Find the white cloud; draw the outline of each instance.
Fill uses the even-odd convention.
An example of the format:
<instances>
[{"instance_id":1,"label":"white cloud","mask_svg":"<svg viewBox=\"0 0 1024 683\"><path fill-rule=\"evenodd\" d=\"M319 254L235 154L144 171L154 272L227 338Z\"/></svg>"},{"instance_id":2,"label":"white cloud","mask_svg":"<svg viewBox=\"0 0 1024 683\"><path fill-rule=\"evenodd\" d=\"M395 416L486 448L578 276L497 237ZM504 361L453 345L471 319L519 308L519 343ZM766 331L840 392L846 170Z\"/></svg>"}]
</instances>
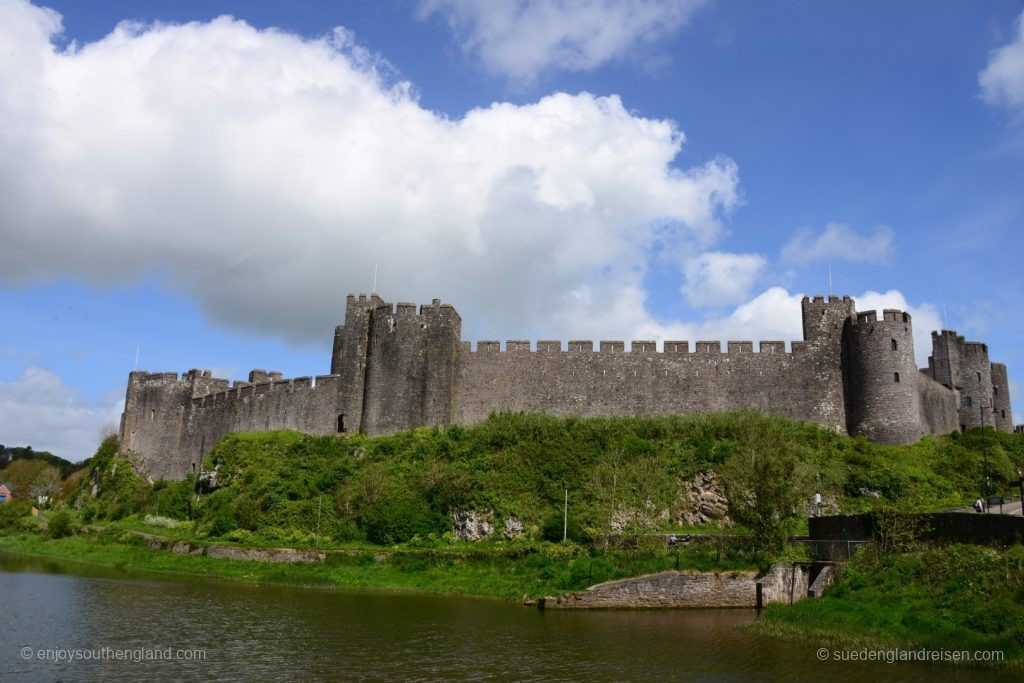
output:
<instances>
[{"instance_id":1,"label":"white cloud","mask_svg":"<svg viewBox=\"0 0 1024 683\"><path fill-rule=\"evenodd\" d=\"M99 441L101 429L110 424L118 425L123 407L123 389L96 403L87 402L73 389L65 385L57 375L37 367L29 367L11 383L0 382L0 443L10 446L32 446L35 450L48 451L71 461L79 461L92 455Z\"/></svg>"},{"instance_id":2,"label":"white cloud","mask_svg":"<svg viewBox=\"0 0 1024 683\"><path fill-rule=\"evenodd\" d=\"M978 75L982 98L991 104L1006 106L1024 113L1024 10L1016 19L1016 34L1013 40L990 53L988 64Z\"/></svg>"},{"instance_id":3,"label":"white cloud","mask_svg":"<svg viewBox=\"0 0 1024 683\"><path fill-rule=\"evenodd\" d=\"M681 290L691 305L698 307L719 306L738 303L747 299L755 281L767 263L763 257L755 253L741 254L718 252L707 252L685 261L684 270L686 280Z\"/></svg>"},{"instance_id":4,"label":"white cloud","mask_svg":"<svg viewBox=\"0 0 1024 683\"><path fill-rule=\"evenodd\" d=\"M881 225L877 226L869 233L860 234L845 223L829 223L819 235L810 226L797 230L792 238L782 249L781 255L785 261L802 264L828 260L840 260L861 263L888 263L894 252L894 232L889 226Z\"/></svg>"},{"instance_id":5,"label":"white cloud","mask_svg":"<svg viewBox=\"0 0 1024 683\"><path fill-rule=\"evenodd\" d=\"M159 271L171 286L195 298L207 316L221 324L305 341L326 339L342 315L345 293L367 290L379 262L379 289L388 298L423 302L439 296L457 304L465 320L485 325L490 334L519 337L564 321L589 323L609 310L637 304L649 250L685 243L706 249L720 233L719 217L738 203L738 170L726 157L687 170L672 166L685 138L674 122L637 117L616 97L557 93L522 106L499 102L452 120L420 107L407 83L390 81L380 61L355 48L347 31L314 41L223 17L208 23L144 26L123 24L98 42L58 51L50 41L60 27L58 15L17 0L0 1L0 204L0 281L9 284L71 276L95 283L126 282Z\"/></svg>"},{"instance_id":6,"label":"white cloud","mask_svg":"<svg viewBox=\"0 0 1024 683\"><path fill-rule=\"evenodd\" d=\"M529 81L547 70L590 71L606 63L623 59L672 34L685 25L695 10L704 4L706 0L509 0L505 1L477 0L423 0L420 4L420 16L444 15L455 32L464 50L477 56L488 70L520 81Z\"/></svg>"}]
</instances>

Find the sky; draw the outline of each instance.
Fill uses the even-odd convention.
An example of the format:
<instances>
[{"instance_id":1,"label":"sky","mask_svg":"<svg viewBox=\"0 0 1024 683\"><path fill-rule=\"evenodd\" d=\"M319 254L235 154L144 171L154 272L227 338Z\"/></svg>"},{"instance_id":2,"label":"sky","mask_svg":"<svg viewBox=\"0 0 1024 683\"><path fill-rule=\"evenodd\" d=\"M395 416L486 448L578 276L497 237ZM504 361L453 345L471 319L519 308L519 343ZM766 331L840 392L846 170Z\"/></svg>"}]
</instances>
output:
<instances>
[{"instance_id":1,"label":"sky","mask_svg":"<svg viewBox=\"0 0 1024 683\"><path fill-rule=\"evenodd\" d=\"M676 0L383 0L371 3L235 1L0 0L0 443L44 449L76 461L92 455L102 431L119 421L128 371L209 368L218 376L243 380L253 367L299 376L327 373L334 325L343 322L345 295L376 289L387 301L450 301L463 317L463 339L800 339L800 297L818 294L852 295L859 310L898 308L912 313L918 364L926 366L932 329L947 328L988 343L992 360L1008 363L1016 422L1024 422L1023 279L1020 262L1024 224L1024 6L1019 0L867 2Z\"/></svg>"}]
</instances>

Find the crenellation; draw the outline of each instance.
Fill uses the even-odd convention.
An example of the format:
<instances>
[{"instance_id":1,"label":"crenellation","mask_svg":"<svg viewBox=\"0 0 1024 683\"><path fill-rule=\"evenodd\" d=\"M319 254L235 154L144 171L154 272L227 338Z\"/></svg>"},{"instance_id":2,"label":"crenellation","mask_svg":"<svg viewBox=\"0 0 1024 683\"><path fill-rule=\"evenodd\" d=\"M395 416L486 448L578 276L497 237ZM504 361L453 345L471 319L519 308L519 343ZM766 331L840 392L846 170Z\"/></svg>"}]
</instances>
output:
<instances>
[{"instance_id":1,"label":"crenellation","mask_svg":"<svg viewBox=\"0 0 1024 683\"><path fill-rule=\"evenodd\" d=\"M385 434L412 427L476 423L495 411L537 411L569 416L682 414L747 409L770 412L886 443L906 443L922 436L982 424L1012 430L1012 415L1005 365L989 361L987 344L967 341L950 329L932 333L933 348L927 369L915 366L910 315L894 309L857 312L850 296L818 296L802 298L803 339L791 342L757 341L725 341L696 341L664 340L623 341L600 340L597 354L592 340L539 340L531 350L531 341L521 340L472 342L461 340L461 319L453 306L436 299L430 304L388 303L375 294L346 297L344 324L334 326L330 373L285 379L280 372L254 369L246 382L214 379L208 370L189 369L179 378L176 373L130 372L122 425L122 449L135 453L147 477L181 478L197 468L218 439L230 432L291 429L310 434Z\"/></svg>"}]
</instances>

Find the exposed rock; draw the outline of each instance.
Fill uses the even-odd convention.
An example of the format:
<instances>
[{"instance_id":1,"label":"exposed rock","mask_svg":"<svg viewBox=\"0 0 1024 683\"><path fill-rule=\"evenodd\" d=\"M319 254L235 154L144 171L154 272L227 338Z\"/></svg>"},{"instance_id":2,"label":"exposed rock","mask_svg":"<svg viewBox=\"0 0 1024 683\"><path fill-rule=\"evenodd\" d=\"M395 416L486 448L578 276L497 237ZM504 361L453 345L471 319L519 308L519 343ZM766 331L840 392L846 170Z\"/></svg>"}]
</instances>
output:
<instances>
[{"instance_id":1,"label":"exposed rock","mask_svg":"<svg viewBox=\"0 0 1024 683\"><path fill-rule=\"evenodd\" d=\"M813 497L803 502L804 514L808 517L831 515L839 514L840 510L837 499L834 495L829 494L822 496L821 505L819 506Z\"/></svg>"},{"instance_id":2,"label":"exposed rock","mask_svg":"<svg viewBox=\"0 0 1024 683\"><path fill-rule=\"evenodd\" d=\"M221 487L218 476L220 468L219 461L212 470L203 468L198 475L196 487L199 492L204 493L210 493Z\"/></svg>"},{"instance_id":3,"label":"exposed rock","mask_svg":"<svg viewBox=\"0 0 1024 683\"><path fill-rule=\"evenodd\" d=\"M680 506L673 514L673 522L678 525L700 525L714 523L726 526L732 523L728 515L728 504L716 474L711 471L697 474L692 480L682 482L680 486Z\"/></svg>"},{"instance_id":4,"label":"exposed rock","mask_svg":"<svg viewBox=\"0 0 1024 683\"><path fill-rule=\"evenodd\" d=\"M858 492L860 497L869 497L879 499L882 497L881 492L867 488L868 487L861 487Z\"/></svg>"},{"instance_id":5,"label":"exposed rock","mask_svg":"<svg viewBox=\"0 0 1024 683\"><path fill-rule=\"evenodd\" d=\"M522 522L512 517L510 517L505 519L504 532L504 538L511 540L520 536L524 533L524 526Z\"/></svg>"},{"instance_id":6,"label":"exposed rock","mask_svg":"<svg viewBox=\"0 0 1024 683\"><path fill-rule=\"evenodd\" d=\"M668 509L656 510L652 504L648 503L644 508L621 508L614 510L608 523L611 531L618 533L630 529L635 531L640 530L655 529L668 522L670 517Z\"/></svg>"},{"instance_id":7,"label":"exposed rock","mask_svg":"<svg viewBox=\"0 0 1024 683\"><path fill-rule=\"evenodd\" d=\"M457 538L462 541L478 541L486 539L493 533L494 529L486 513L470 510L463 511L455 510L451 512L453 520L453 530Z\"/></svg>"}]
</instances>

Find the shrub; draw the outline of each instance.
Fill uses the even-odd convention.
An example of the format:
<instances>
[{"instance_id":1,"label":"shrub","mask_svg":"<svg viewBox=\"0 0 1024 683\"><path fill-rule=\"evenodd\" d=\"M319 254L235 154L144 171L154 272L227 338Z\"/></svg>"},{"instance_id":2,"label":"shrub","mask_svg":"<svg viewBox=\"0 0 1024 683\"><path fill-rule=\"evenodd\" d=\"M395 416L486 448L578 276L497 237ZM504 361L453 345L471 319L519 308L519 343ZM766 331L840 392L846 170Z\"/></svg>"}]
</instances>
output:
<instances>
[{"instance_id":1,"label":"shrub","mask_svg":"<svg viewBox=\"0 0 1024 683\"><path fill-rule=\"evenodd\" d=\"M72 526L72 519L70 514L66 511L59 511L50 518L48 525L48 532L51 537L56 539L69 536L73 533Z\"/></svg>"},{"instance_id":2,"label":"shrub","mask_svg":"<svg viewBox=\"0 0 1024 683\"><path fill-rule=\"evenodd\" d=\"M405 496L386 496L379 499L362 514L361 525L366 534L367 540L378 545L390 545L407 541L417 535L426 536L431 533L442 534L450 528L451 521L439 511L431 509L424 501Z\"/></svg>"}]
</instances>

